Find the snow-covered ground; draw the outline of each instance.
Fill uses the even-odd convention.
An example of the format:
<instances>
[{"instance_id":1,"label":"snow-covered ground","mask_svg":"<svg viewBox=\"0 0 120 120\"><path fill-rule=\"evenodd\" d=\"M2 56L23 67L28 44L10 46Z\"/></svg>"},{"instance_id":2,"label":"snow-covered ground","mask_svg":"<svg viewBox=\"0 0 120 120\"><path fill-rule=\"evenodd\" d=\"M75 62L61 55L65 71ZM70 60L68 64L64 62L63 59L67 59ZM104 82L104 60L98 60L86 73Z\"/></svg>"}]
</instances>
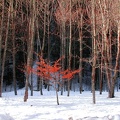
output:
<instances>
[{"instance_id":1,"label":"snow-covered ground","mask_svg":"<svg viewBox=\"0 0 120 120\"><path fill-rule=\"evenodd\" d=\"M55 91L49 91L44 90L44 94L42 97L38 91L34 91L34 96L30 96L29 94L29 98L27 102L23 102L24 90L24 89L18 91L18 95L16 96L14 96L14 92L9 92L3 93L3 97L1 98L0 99L0 120L120 120L120 92L116 92L116 97L111 99L109 98L107 98L107 92L103 92L103 94L99 96L99 92L96 92L96 104L93 104L92 101L92 96L91 92L87 91L88 92L85 91L81 94L78 93L80 92L71 92L69 97L66 96L67 92L65 92L63 96L59 95L59 97L60 105L57 105Z\"/></svg>"}]
</instances>

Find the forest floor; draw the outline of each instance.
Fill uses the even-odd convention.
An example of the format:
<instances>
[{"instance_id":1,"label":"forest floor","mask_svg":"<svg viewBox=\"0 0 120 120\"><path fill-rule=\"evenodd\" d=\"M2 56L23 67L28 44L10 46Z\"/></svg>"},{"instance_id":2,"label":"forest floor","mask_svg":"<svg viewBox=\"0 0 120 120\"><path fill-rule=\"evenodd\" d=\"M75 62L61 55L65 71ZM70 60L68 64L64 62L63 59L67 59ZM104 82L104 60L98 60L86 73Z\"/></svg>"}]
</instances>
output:
<instances>
[{"instance_id":1,"label":"forest floor","mask_svg":"<svg viewBox=\"0 0 120 120\"><path fill-rule=\"evenodd\" d=\"M22 90L18 90L18 95L16 96L15 97L14 92L4 92L2 98L0 98L0 120L120 120L120 92L116 92L115 94L115 98L107 98L108 94L107 92L103 92L101 96L98 91L97 93L96 91L96 104L92 104L92 95L90 91L85 91L81 94L78 93L80 92L70 92L70 96L68 97L66 92L62 95L63 96L59 95L59 99L60 105L57 105L55 91L49 91L49 92L45 90L43 91L43 95L40 95L40 92L36 91L34 91L34 95L30 97L30 90L29 93L29 97L27 102L23 102L24 93L24 89L20 89Z\"/></svg>"}]
</instances>

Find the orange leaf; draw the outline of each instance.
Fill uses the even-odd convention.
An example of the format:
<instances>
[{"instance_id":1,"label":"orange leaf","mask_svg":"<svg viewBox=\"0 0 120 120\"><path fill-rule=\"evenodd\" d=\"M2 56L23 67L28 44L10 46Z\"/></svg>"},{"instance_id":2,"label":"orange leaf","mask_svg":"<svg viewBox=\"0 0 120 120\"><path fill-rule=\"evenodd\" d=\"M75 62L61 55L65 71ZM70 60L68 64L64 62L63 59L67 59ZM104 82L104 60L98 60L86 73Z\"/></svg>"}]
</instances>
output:
<instances>
[{"instance_id":1,"label":"orange leaf","mask_svg":"<svg viewBox=\"0 0 120 120\"><path fill-rule=\"evenodd\" d=\"M61 72L62 75L63 73L63 75L68 73L70 71L68 69Z\"/></svg>"},{"instance_id":2,"label":"orange leaf","mask_svg":"<svg viewBox=\"0 0 120 120\"><path fill-rule=\"evenodd\" d=\"M67 74L62 76L62 78L67 79L71 79L73 77L73 73L69 73Z\"/></svg>"}]
</instances>

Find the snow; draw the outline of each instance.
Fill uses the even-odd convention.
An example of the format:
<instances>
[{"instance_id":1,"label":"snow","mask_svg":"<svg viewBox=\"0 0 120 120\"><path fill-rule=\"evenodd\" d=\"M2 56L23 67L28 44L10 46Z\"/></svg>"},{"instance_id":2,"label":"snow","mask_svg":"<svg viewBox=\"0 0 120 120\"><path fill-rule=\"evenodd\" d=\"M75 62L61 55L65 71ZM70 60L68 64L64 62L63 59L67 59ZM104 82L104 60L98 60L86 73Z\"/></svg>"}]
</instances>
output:
<instances>
[{"instance_id":1,"label":"snow","mask_svg":"<svg viewBox=\"0 0 120 120\"><path fill-rule=\"evenodd\" d=\"M96 92L96 104L92 104L92 93L89 91L85 91L81 94L78 93L80 92L70 92L70 96L68 97L66 92L61 96L59 92L59 99L60 105L57 105L55 91L50 91L44 90L43 93L45 95L40 95L40 91L34 91L34 95L30 97L30 90L29 93L29 97L27 102L23 102L24 93L24 89L18 91L18 95L16 96L15 97L14 92L5 92L3 93L3 97L0 98L0 120L120 120L120 93L116 91L115 98L107 98L108 94L107 92L103 92L102 96L101 94L100 96L99 92Z\"/></svg>"}]
</instances>

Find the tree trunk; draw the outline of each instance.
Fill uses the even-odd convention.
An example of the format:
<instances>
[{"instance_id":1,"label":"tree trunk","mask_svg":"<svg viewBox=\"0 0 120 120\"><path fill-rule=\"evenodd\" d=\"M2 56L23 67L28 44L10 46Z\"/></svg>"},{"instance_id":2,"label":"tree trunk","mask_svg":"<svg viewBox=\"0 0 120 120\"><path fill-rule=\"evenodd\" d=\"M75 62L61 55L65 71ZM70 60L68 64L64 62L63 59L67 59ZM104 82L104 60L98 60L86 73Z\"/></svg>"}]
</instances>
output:
<instances>
[{"instance_id":1,"label":"tree trunk","mask_svg":"<svg viewBox=\"0 0 120 120\"><path fill-rule=\"evenodd\" d=\"M59 101L57 88L55 88L56 92L57 104L58 105L59 105Z\"/></svg>"},{"instance_id":2,"label":"tree trunk","mask_svg":"<svg viewBox=\"0 0 120 120\"><path fill-rule=\"evenodd\" d=\"M95 96L95 79L96 65L96 37L95 39L96 35L95 24L96 26L95 21L95 0L92 0L92 33L93 31L92 35L93 43L92 49L93 47L92 55L93 53L93 58L92 71L92 88L93 100L94 105L96 103Z\"/></svg>"},{"instance_id":3,"label":"tree trunk","mask_svg":"<svg viewBox=\"0 0 120 120\"><path fill-rule=\"evenodd\" d=\"M40 95L43 95L43 89L42 91L43 82L43 78L41 76L40 81Z\"/></svg>"},{"instance_id":4,"label":"tree trunk","mask_svg":"<svg viewBox=\"0 0 120 120\"><path fill-rule=\"evenodd\" d=\"M38 53L37 58L38 63L39 61L39 53L41 49L41 45L42 47L40 39L39 26L39 20L37 16L36 21L36 27L37 31L36 29L37 33L37 55ZM40 89L40 78L41 77L37 76L37 91L41 90ZM38 16L39 12L39 4L37 3L37 9L36 7L37 14ZM38 2L40 1L36 1Z\"/></svg>"},{"instance_id":5,"label":"tree trunk","mask_svg":"<svg viewBox=\"0 0 120 120\"><path fill-rule=\"evenodd\" d=\"M100 94L102 94L103 86L103 72L102 74L103 70L102 67L102 63L101 61L100 70Z\"/></svg>"},{"instance_id":6,"label":"tree trunk","mask_svg":"<svg viewBox=\"0 0 120 120\"><path fill-rule=\"evenodd\" d=\"M109 97L112 98L114 97L114 90L117 76L119 70L119 66L120 54L120 21L118 21L118 31L117 35L118 33L117 40L117 49L116 62L114 70L114 74L112 80L112 82L111 93L109 93ZM119 4L120 4L120 3L119 2Z\"/></svg>"},{"instance_id":7,"label":"tree trunk","mask_svg":"<svg viewBox=\"0 0 120 120\"><path fill-rule=\"evenodd\" d=\"M81 16L79 28L79 40L80 50L79 48L80 52L80 56L79 69L83 68L82 67L82 34L83 20L83 13L81 11ZM82 92L82 71L80 71L79 74L79 78L80 90L79 88L80 91L80 95ZM78 24L79 24L79 23L78 22Z\"/></svg>"},{"instance_id":8,"label":"tree trunk","mask_svg":"<svg viewBox=\"0 0 120 120\"><path fill-rule=\"evenodd\" d=\"M0 27L0 98L2 95L2 81L3 81L1 76L2 70L2 35L3 31L1 30L3 30L3 26L4 16L4 1L2 1L2 13Z\"/></svg>"},{"instance_id":9,"label":"tree trunk","mask_svg":"<svg viewBox=\"0 0 120 120\"><path fill-rule=\"evenodd\" d=\"M103 85L103 81L104 79L103 80L104 76L103 70L103 66L104 58L103 60L104 56L104 44L102 39L102 42L101 53L100 66L100 94L102 94Z\"/></svg>"},{"instance_id":10,"label":"tree trunk","mask_svg":"<svg viewBox=\"0 0 120 120\"><path fill-rule=\"evenodd\" d=\"M110 64L111 66L110 51L110 46L108 42L107 35L109 20L108 18L110 17L107 18L108 15L108 11L106 11L106 4L104 0L103 3L99 0L98 2L99 2L100 9L101 13L102 23L102 39L103 43L102 46L103 50L101 51L103 51L102 55L103 53L103 58L101 59L104 59L104 63L106 72L106 75L108 87L108 97L110 97L111 91L112 79L111 81L112 77L111 79L112 73L109 69L111 67ZM106 15L107 13L107 17Z\"/></svg>"},{"instance_id":11,"label":"tree trunk","mask_svg":"<svg viewBox=\"0 0 120 120\"><path fill-rule=\"evenodd\" d=\"M16 64L15 53L16 55L16 50L15 46L16 48L15 43L15 26L14 19L16 16L16 11L14 11L13 6L13 0L10 1L11 12L12 26L12 44L13 48L12 52L13 62L13 77L14 91L15 95L17 95L17 90L16 77L16 69L15 71ZM17 4L16 2L15 8L16 10Z\"/></svg>"},{"instance_id":12,"label":"tree trunk","mask_svg":"<svg viewBox=\"0 0 120 120\"><path fill-rule=\"evenodd\" d=\"M28 51L27 61L27 65L28 67L32 65L33 54L34 40L34 29L35 15L35 1L33 0L30 1L31 7L30 6L31 10L31 16L29 20L30 20L29 23L29 37L28 46L28 50L27 53ZM30 70L27 70L26 73L26 78L25 89L24 102L26 102L28 98L28 91L29 79L30 73L28 71Z\"/></svg>"},{"instance_id":13,"label":"tree trunk","mask_svg":"<svg viewBox=\"0 0 120 120\"><path fill-rule=\"evenodd\" d=\"M70 1L70 11L69 9L70 13L70 29L69 33L70 31L69 35L70 33L69 40L69 56L68 69L71 70L71 50L72 36L72 25L71 21L72 23L71 18L72 20L71 15L71 8L72 4L71 6L71 0ZM70 80L68 80L68 92L67 96L71 95L70 94Z\"/></svg>"},{"instance_id":14,"label":"tree trunk","mask_svg":"<svg viewBox=\"0 0 120 120\"><path fill-rule=\"evenodd\" d=\"M48 36L48 64L52 64L49 62L51 62L50 53L51 55L50 50L51 46L50 48L51 45L50 42L51 44L50 37L50 15L49 13L47 20L48 30L47 28ZM47 83L47 90L49 91L50 90L49 81ZM48 2L47 11L49 11L49 0Z\"/></svg>"},{"instance_id":15,"label":"tree trunk","mask_svg":"<svg viewBox=\"0 0 120 120\"><path fill-rule=\"evenodd\" d=\"M44 11L44 17L43 30L43 38L41 50L41 56L43 59L44 56L43 55L45 44L46 30L46 22L47 16L46 18L47 5L47 1L45 1L45 5L44 8L45 6ZM40 78L40 94L43 95L43 88L42 90L43 82L43 78Z\"/></svg>"},{"instance_id":16,"label":"tree trunk","mask_svg":"<svg viewBox=\"0 0 120 120\"><path fill-rule=\"evenodd\" d=\"M2 97L2 93L3 81L4 72L5 68L4 69L5 64L6 54L8 41L9 25L10 15L10 8L9 6L8 13L7 25L6 29L5 42L3 55L2 64L2 71L1 75L0 88L0 97Z\"/></svg>"},{"instance_id":17,"label":"tree trunk","mask_svg":"<svg viewBox=\"0 0 120 120\"><path fill-rule=\"evenodd\" d=\"M65 68L65 65L64 67L65 62L65 23L66 22L62 21L61 30L61 39L62 37L61 46L61 57L63 57L64 55L64 59L61 60L62 68L62 72ZM65 86L65 83L63 79L62 80L61 93L61 95L63 95L63 91Z\"/></svg>"}]
</instances>

